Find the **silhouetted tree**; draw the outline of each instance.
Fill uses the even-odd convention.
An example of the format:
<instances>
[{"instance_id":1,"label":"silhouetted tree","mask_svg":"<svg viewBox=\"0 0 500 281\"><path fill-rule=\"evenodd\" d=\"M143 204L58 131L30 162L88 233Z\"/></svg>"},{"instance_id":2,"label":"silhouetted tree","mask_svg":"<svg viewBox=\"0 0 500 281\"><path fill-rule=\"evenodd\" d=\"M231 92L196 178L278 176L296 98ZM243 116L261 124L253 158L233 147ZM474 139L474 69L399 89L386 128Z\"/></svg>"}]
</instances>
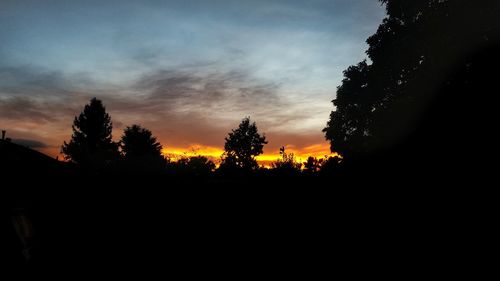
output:
<instances>
[{"instance_id":1,"label":"silhouetted tree","mask_svg":"<svg viewBox=\"0 0 500 281\"><path fill-rule=\"evenodd\" d=\"M371 112L372 102L370 98L367 86L368 82L368 74L370 67L365 60L357 65L349 67L344 73L344 78L341 85L337 90L337 98L333 101L338 110L332 112L325 131L327 139L331 141L331 150L338 152L348 157L357 155L366 151L370 138L369 126L371 125Z\"/></svg>"},{"instance_id":2,"label":"silhouetted tree","mask_svg":"<svg viewBox=\"0 0 500 281\"><path fill-rule=\"evenodd\" d=\"M255 156L262 154L264 145L267 144L265 136L260 136L255 122L251 122L249 117L244 118L237 129L233 129L225 139L224 154L222 158L221 167L223 169L230 169L234 168L248 170L254 170L258 168L258 165Z\"/></svg>"},{"instance_id":3,"label":"silhouetted tree","mask_svg":"<svg viewBox=\"0 0 500 281\"><path fill-rule=\"evenodd\" d=\"M165 168L166 161L161 153L162 149L162 146L152 134L152 132L138 125L132 125L131 127L127 127L124 131L124 133L121 139L121 148L124 156L123 159L123 163L126 168L142 172L150 170L151 171Z\"/></svg>"},{"instance_id":4,"label":"silhouetted tree","mask_svg":"<svg viewBox=\"0 0 500 281\"><path fill-rule=\"evenodd\" d=\"M112 125L111 118L100 100L93 98L87 106L86 104L83 111L77 118L76 116L72 127L73 131L72 137L69 143L64 142L61 151L65 156L66 159L85 167L93 169L98 169L108 167L116 161L119 157L118 144L112 140Z\"/></svg>"},{"instance_id":5,"label":"silhouetted tree","mask_svg":"<svg viewBox=\"0 0 500 281\"><path fill-rule=\"evenodd\" d=\"M157 141L156 137L153 136L151 131L142 127L138 125L132 125L131 127L127 127L124 131L124 133L121 139L121 148L124 154L125 158L135 157L144 155L161 156L162 145Z\"/></svg>"},{"instance_id":6,"label":"silhouetted tree","mask_svg":"<svg viewBox=\"0 0 500 281\"><path fill-rule=\"evenodd\" d=\"M386 4L387 16L374 34L366 41L369 45L367 53L371 63L363 62L344 71L344 79L333 102L336 108L324 130L326 139L330 141L332 151L337 151L348 161L380 150L383 158L392 157L394 162L422 159L427 166L438 161L426 161L421 156L430 154L443 160L456 155L456 150L471 146L474 137L460 137L456 134L466 126L482 126L489 116L473 122L471 117L481 116L488 110L476 110L485 106L484 102L491 87L497 87L494 74L499 63L500 39L499 2L495 0L474 1L458 0L426 0L416 1L394 0L381 0Z\"/></svg>"}]
</instances>

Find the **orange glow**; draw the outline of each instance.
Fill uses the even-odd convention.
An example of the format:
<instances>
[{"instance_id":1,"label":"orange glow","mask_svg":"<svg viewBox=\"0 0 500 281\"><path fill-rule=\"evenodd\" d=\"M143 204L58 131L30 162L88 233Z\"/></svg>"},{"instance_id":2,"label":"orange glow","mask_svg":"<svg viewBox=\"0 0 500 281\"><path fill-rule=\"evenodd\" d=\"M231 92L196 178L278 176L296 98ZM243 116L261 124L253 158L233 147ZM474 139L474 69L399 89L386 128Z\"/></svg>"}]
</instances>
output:
<instances>
[{"instance_id":1,"label":"orange glow","mask_svg":"<svg viewBox=\"0 0 500 281\"><path fill-rule=\"evenodd\" d=\"M308 157L322 158L340 156L339 154L330 152L330 148L329 144L315 144L310 146L298 149L291 145L285 145L285 153L293 153L297 162L302 163L306 162ZM281 158L281 156L278 150L274 151L271 153L265 153L256 157L258 162L265 167L271 167L272 163Z\"/></svg>"},{"instance_id":2,"label":"orange glow","mask_svg":"<svg viewBox=\"0 0 500 281\"><path fill-rule=\"evenodd\" d=\"M187 157L204 156L215 162L219 160L224 151L220 148L205 146L197 144L194 144L186 148L172 147L163 148L162 153L163 155L169 158L173 161L177 161L180 159Z\"/></svg>"},{"instance_id":3,"label":"orange glow","mask_svg":"<svg viewBox=\"0 0 500 281\"><path fill-rule=\"evenodd\" d=\"M187 157L200 156L204 156L217 163L220 161L220 157L224 152L222 148L199 145L198 143L185 148L175 147L166 147L162 152L164 156L168 157L173 161L177 161L182 158ZM310 146L298 149L291 145L285 146L286 153L293 153L297 162L302 163L306 162L309 156L320 158L339 156L337 153L331 153L329 144L315 144ZM256 157L259 164L265 167L270 167L271 164L281 157L278 148L274 151L268 152L267 151L263 154Z\"/></svg>"}]
</instances>

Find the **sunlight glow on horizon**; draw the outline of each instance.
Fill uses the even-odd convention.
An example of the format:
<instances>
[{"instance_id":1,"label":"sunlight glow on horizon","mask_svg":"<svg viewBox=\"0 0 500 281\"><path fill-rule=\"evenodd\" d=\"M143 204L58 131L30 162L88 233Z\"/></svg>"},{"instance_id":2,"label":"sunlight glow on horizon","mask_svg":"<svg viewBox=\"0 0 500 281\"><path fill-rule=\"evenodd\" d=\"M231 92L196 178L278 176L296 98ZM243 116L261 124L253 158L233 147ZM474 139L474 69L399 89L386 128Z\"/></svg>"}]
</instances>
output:
<instances>
[{"instance_id":1,"label":"sunlight glow on horizon","mask_svg":"<svg viewBox=\"0 0 500 281\"><path fill-rule=\"evenodd\" d=\"M179 147L164 145L162 151L162 155L174 162L176 162L184 158L203 156L214 162L218 166L220 163L224 150L222 147L208 146L200 144L193 144L187 147ZM311 145L301 148L297 148L293 145L285 145L285 152L288 154L293 153L297 163L305 163L310 155L318 159L332 157L342 157L338 153L330 151L330 146L327 142L323 143ZM256 157L256 159L260 165L267 168L271 167L271 164L282 158L278 149L267 150L264 146L264 153ZM51 147L33 148L34 149L59 160L63 161L65 156L60 153L60 147L50 146Z\"/></svg>"},{"instance_id":2,"label":"sunlight glow on horizon","mask_svg":"<svg viewBox=\"0 0 500 281\"><path fill-rule=\"evenodd\" d=\"M224 151L222 148L213 147L194 144L187 148L171 147L162 149L162 154L166 157L175 162L181 159L186 158L200 156L204 156L218 164ZM290 145L285 145L285 153L293 153L295 158L298 163L303 163L307 161L307 158L311 156L319 159L331 157L340 156L337 152L330 152L330 147L328 143L323 144L317 144L306 147L302 149L297 149ZM262 154L257 156L256 159L261 166L268 167L282 157L280 156L279 149L271 152L265 152Z\"/></svg>"}]
</instances>

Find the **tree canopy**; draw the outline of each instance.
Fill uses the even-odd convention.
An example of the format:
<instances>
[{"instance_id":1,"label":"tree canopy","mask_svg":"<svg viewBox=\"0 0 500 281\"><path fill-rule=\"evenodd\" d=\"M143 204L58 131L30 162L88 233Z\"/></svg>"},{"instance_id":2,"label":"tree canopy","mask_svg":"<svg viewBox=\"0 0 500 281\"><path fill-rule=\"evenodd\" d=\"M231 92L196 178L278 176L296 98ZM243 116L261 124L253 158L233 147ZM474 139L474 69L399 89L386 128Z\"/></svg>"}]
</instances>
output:
<instances>
[{"instance_id":1,"label":"tree canopy","mask_svg":"<svg viewBox=\"0 0 500 281\"><path fill-rule=\"evenodd\" d=\"M242 120L238 128L232 130L226 138L224 148L225 152L222 161L221 166L234 166L240 168L251 170L258 168L258 165L255 157L263 153L263 148L266 143L267 145L266 137L259 134L255 122L251 122L250 118L248 117Z\"/></svg>"},{"instance_id":2,"label":"tree canopy","mask_svg":"<svg viewBox=\"0 0 500 281\"><path fill-rule=\"evenodd\" d=\"M138 125L133 125L126 128L123 135L121 139L121 148L125 158L131 158L143 156L145 155L150 156L161 156L162 145L158 142L156 137L153 136L151 131L142 127Z\"/></svg>"},{"instance_id":3,"label":"tree canopy","mask_svg":"<svg viewBox=\"0 0 500 281\"><path fill-rule=\"evenodd\" d=\"M495 0L475 1L456 0L452 1L432 0L413 1L395 0L381 0L386 6L387 16L379 27L376 33L366 40L369 45L367 52L369 60L350 67L344 73L344 79L338 88L336 97L333 101L336 108L332 113L324 131L326 138L331 144L331 150L338 152L346 159L353 159L377 151L403 145L416 156L423 152L435 149L441 151L460 141L456 133L472 119L464 117L465 110L472 111L487 91L487 85L494 86L493 67L498 64L498 54L500 38L500 21L496 20L500 12L500 2ZM464 141L464 147L469 146Z\"/></svg>"},{"instance_id":4,"label":"tree canopy","mask_svg":"<svg viewBox=\"0 0 500 281\"><path fill-rule=\"evenodd\" d=\"M136 172L155 172L165 169L166 161L162 154L162 146L153 135L151 131L138 125L132 125L132 126L125 128L120 144L123 155L123 167L129 171Z\"/></svg>"}]
</instances>

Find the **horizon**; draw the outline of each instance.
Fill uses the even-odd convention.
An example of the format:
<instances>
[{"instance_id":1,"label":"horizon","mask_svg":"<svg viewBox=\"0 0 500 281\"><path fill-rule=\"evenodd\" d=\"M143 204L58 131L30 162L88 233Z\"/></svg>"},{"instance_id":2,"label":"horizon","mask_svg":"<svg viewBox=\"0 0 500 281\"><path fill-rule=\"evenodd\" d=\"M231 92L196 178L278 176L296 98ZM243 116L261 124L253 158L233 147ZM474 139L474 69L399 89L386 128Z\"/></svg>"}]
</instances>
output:
<instances>
[{"instance_id":1,"label":"horizon","mask_svg":"<svg viewBox=\"0 0 500 281\"><path fill-rule=\"evenodd\" d=\"M53 157L60 156L61 144L71 138L71 123L93 96L102 100L114 123L113 140L119 140L125 127L138 124L151 130L164 147L164 154L179 157L183 155L203 155L215 160L222 154L225 136L248 115L270 142L264 148L264 154L257 157L261 165L279 159L279 148L283 146L303 163L308 156L321 157L332 154L322 131L333 107L330 101L335 98L336 88L341 84L343 71L354 62L366 59L366 38L375 32L385 15L384 7L377 1L307 1L270 1L140 1L107 1L103 3L96 1L3 1L0 10L0 37L4 43L0 48L0 126L14 140Z\"/></svg>"}]
</instances>

